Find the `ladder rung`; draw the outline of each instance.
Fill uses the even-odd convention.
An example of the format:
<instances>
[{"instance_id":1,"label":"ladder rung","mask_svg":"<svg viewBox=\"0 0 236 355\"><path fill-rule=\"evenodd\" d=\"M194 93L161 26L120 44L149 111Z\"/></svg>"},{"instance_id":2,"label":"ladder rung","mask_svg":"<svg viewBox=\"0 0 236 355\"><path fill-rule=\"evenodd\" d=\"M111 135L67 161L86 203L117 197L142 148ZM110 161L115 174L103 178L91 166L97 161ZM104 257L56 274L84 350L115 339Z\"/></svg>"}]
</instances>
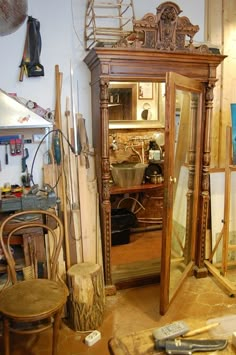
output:
<instances>
[{"instance_id":1,"label":"ladder rung","mask_svg":"<svg viewBox=\"0 0 236 355\"><path fill-rule=\"evenodd\" d=\"M116 9L123 8L121 7L126 5L116 4L112 4L108 5L104 4L105 5L101 4L96 4L92 7L95 9L96 8L111 8L109 9L113 8ZM127 8L131 7L128 5L127 5L126 4Z\"/></svg>"},{"instance_id":2,"label":"ladder rung","mask_svg":"<svg viewBox=\"0 0 236 355\"><path fill-rule=\"evenodd\" d=\"M112 43L118 43L116 42L120 39L119 38L115 39L115 38L113 39L109 39L99 38L100 37L96 38L96 42Z\"/></svg>"},{"instance_id":3,"label":"ladder rung","mask_svg":"<svg viewBox=\"0 0 236 355\"><path fill-rule=\"evenodd\" d=\"M125 35L117 33L113 33L109 34L105 33L96 33L95 35L97 39L99 36L100 40L103 39L105 40L105 38L115 37L119 39L121 37L125 37ZM93 37L89 35L90 36L86 36L86 40L87 38L89 41L89 39L93 40Z\"/></svg>"},{"instance_id":4,"label":"ladder rung","mask_svg":"<svg viewBox=\"0 0 236 355\"><path fill-rule=\"evenodd\" d=\"M229 244L228 247L229 250L236 250L236 245Z\"/></svg>"},{"instance_id":5,"label":"ladder rung","mask_svg":"<svg viewBox=\"0 0 236 355\"><path fill-rule=\"evenodd\" d=\"M230 260L232 261L227 261L227 265L228 267L232 266L236 266L236 260ZM217 262L213 264L216 268L221 268L222 267L222 263L221 262Z\"/></svg>"},{"instance_id":6,"label":"ladder rung","mask_svg":"<svg viewBox=\"0 0 236 355\"><path fill-rule=\"evenodd\" d=\"M128 20L131 19L126 17L120 16L115 16L111 15L113 16L109 15L111 16L107 15L108 16L102 15L97 15L93 16L94 18L95 19L110 19L108 20L117 19Z\"/></svg>"},{"instance_id":7,"label":"ladder rung","mask_svg":"<svg viewBox=\"0 0 236 355\"><path fill-rule=\"evenodd\" d=\"M102 32L107 34L112 32L117 33L128 34L132 32L130 31L125 31L119 28L98 28L98 26L95 30L95 28L88 28L90 27L86 28L89 30L89 29L93 31L94 33L98 33Z\"/></svg>"},{"instance_id":8,"label":"ladder rung","mask_svg":"<svg viewBox=\"0 0 236 355\"><path fill-rule=\"evenodd\" d=\"M116 8L124 6L129 7L133 6L130 4L132 3L122 3L124 2L115 4L111 2L104 3L106 2L99 2L97 3L92 3L94 4L89 3L88 6L89 8L90 6L94 8L97 7L112 7Z\"/></svg>"},{"instance_id":9,"label":"ladder rung","mask_svg":"<svg viewBox=\"0 0 236 355\"><path fill-rule=\"evenodd\" d=\"M97 33L92 34L96 36L97 39L97 36L104 36L109 37L116 36L120 37L121 34L123 38L124 36L125 38L126 34L122 32L118 33L118 32L109 33L95 32ZM91 37L91 35L86 36L87 39L90 39ZM103 38L104 40L106 39L104 38Z\"/></svg>"}]
</instances>

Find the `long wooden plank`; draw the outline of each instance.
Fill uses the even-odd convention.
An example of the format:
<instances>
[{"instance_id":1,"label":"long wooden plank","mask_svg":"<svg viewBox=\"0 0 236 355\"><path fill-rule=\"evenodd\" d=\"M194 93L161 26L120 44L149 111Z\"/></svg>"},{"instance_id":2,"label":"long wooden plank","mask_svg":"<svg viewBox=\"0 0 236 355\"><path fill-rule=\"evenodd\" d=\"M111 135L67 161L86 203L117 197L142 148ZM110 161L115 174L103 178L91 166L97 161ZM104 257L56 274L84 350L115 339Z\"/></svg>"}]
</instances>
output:
<instances>
[{"instance_id":1,"label":"long wooden plank","mask_svg":"<svg viewBox=\"0 0 236 355\"><path fill-rule=\"evenodd\" d=\"M236 285L234 284L225 277L220 274L220 272L213 264L206 260L204 262L211 274L216 277L219 282L228 290L230 295L235 294L236 294Z\"/></svg>"},{"instance_id":2,"label":"long wooden plank","mask_svg":"<svg viewBox=\"0 0 236 355\"><path fill-rule=\"evenodd\" d=\"M59 166L57 167L61 169L61 176L62 194L61 199L64 220L64 232L65 248L66 262L66 266L67 270L70 268L71 264L70 252L69 239L69 227L67 210L66 195L66 185L64 171L65 166L64 165L63 158L61 164L60 168ZM57 126L61 131L62 129L61 108L61 94L62 82L63 74L59 71L59 67L57 64L55 67L56 90L56 99L55 118L55 122ZM61 146L61 152L62 150L62 144Z\"/></svg>"},{"instance_id":3,"label":"long wooden plank","mask_svg":"<svg viewBox=\"0 0 236 355\"><path fill-rule=\"evenodd\" d=\"M225 185L224 206L224 226L223 237L222 258L222 274L225 276L227 272L228 255L229 235L229 228L230 208L230 204L231 182L231 171L230 167L231 163L231 147L232 149L231 140L232 135L231 132L231 127L228 126L226 129L226 153L225 174Z\"/></svg>"},{"instance_id":4,"label":"long wooden plank","mask_svg":"<svg viewBox=\"0 0 236 355\"><path fill-rule=\"evenodd\" d=\"M83 260L82 242L81 223L81 216L79 196L79 180L77 170L78 160L78 156L76 156L72 153L71 149L68 149L68 185L70 209L71 227L72 228L71 233L72 233L71 238L75 247L76 257L76 263L82 262ZM67 96L66 103L66 110L65 114L67 123L67 138L70 143L72 143L72 120L70 108L70 102Z\"/></svg>"}]
</instances>

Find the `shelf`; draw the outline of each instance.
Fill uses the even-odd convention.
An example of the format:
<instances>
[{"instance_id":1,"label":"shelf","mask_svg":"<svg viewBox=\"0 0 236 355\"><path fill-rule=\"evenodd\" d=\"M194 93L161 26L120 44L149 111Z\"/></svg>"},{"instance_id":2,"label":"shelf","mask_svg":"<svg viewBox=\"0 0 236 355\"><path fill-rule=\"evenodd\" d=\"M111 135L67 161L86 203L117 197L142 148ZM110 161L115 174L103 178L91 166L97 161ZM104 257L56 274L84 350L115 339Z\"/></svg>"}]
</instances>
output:
<instances>
[{"instance_id":1,"label":"shelf","mask_svg":"<svg viewBox=\"0 0 236 355\"><path fill-rule=\"evenodd\" d=\"M145 184L129 187L121 187L114 185L111 186L110 191L110 195L122 194L129 193L133 193L140 192L148 190L161 189L163 189L164 184L162 183L158 183L160 184Z\"/></svg>"}]
</instances>

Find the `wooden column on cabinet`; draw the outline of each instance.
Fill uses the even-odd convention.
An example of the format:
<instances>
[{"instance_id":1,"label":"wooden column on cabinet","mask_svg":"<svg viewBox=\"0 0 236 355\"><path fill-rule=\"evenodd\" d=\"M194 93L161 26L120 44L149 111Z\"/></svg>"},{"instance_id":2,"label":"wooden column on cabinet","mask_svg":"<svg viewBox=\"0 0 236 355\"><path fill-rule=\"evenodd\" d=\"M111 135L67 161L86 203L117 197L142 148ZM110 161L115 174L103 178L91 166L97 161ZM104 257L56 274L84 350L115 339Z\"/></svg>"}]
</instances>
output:
<instances>
[{"instance_id":1,"label":"wooden column on cabinet","mask_svg":"<svg viewBox=\"0 0 236 355\"><path fill-rule=\"evenodd\" d=\"M205 107L206 111L205 116L205 122L203 138L202 167L201 195L200 198L200 222L197 235L196 254L196 262L195 275L198 277L202 277L207 275L207 269L204 264L205 256L205 246L206 232L208 224L209 208L209 199L210 201L209 186L210 182L209 180L210 158L211 147L210 146L210 136L212 120L213 100L213 90L215 85L215 81L209 81L206 88L205 97Z\"/></svg>"}]
</instances>

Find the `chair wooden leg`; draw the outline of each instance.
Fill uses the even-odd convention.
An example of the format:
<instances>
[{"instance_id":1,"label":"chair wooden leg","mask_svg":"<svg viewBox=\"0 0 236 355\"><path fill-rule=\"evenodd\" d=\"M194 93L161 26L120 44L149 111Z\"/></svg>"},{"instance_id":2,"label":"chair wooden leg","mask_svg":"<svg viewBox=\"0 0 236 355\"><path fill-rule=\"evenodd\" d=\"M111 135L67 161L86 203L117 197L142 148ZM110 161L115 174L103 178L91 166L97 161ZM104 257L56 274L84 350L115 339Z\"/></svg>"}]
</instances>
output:
<instances>
[{"instance_id":1,"label":"chair wooden leg","mask_svg":"<svg viewBox=\"0 0 236 355\"><path fill-rule=\"evenodd\" d=\"M59 330L61 322L61 319L62 309L56 313L54 317L53 330L53 334L52 351L52 355L57 355L57 349L59 334Z\"/></svg>"},{"instance_id":2,"label":"chair wooden leg","mask_svg":"<svg viewBox=\"0 0 236 355\"><path fill-rule=\"evenodd\" d=\"M9 331L9 320L6 318L4 318L3 321L3 332L4 348L4 355L10 355L10 341L9 336L10 338Z\"/></svg>"}]
</instances>

